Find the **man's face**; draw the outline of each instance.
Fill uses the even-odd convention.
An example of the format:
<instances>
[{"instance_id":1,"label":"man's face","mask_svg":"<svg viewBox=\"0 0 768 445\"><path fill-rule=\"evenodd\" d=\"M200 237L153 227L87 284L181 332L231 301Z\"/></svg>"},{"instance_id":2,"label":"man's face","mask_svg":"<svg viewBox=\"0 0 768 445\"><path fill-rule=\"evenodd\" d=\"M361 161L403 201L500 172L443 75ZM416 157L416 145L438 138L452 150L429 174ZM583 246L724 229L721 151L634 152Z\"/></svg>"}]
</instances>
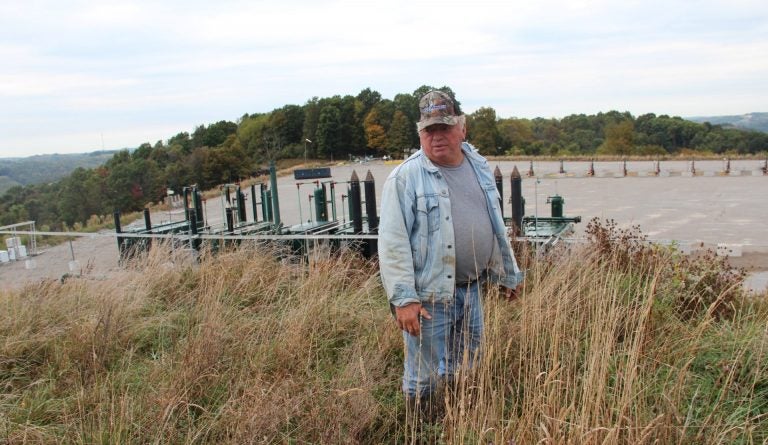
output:
<instances>
[{"instance_id":1,"label":"man's face","mask_svg":"<svg viewBox=\"0 0 768 445\"><path fill-rule=\"evenodd\" d=\"M460 123L456 125L435 124L425 128L419 132L420 144L428 158L433 162L441 165L450 166L457 166L463 161L463 154L461 151L461 143L464 139L466 134L465 127Z\"/></svg>"}]
</instances>

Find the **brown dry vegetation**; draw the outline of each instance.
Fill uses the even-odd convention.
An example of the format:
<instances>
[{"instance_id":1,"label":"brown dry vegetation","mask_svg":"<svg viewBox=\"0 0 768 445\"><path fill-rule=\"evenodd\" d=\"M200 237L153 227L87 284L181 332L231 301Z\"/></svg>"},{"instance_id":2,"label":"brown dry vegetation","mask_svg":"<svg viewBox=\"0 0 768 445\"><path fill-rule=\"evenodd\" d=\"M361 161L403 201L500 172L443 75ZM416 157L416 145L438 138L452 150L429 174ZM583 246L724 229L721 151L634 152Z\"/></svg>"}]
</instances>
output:
<instances>
[{"instance_id":1,"label":"brown dry vegetation","mask_svg":"<svg viewBox=\"0 0 768 445\"><path fill-rule=\"evenodd\" d=\"M768 438L768 314L764 298L745 298L737 284L740 276L710 257L686 262L670 251L647 247L630 236L618 237L609 224L598 224L591 230L592 245L537 258L522 248L519 255L528 272L525 293L514 303L503 302L493 288L486 293L487 329L482 362L474 374L458 376L456 389L447 395L445 420L432 424L414 422L406 413L399 386L402 363L402 337L392 322L375 267L351 253L315 256L308 267L265 247L248 246L190 261L184 252L156 248L126 273L106 282L84 278L43 282L0 296L0 384L0 443L324 443L590 443L764 443Z\"/></svg>"}]
</instances>

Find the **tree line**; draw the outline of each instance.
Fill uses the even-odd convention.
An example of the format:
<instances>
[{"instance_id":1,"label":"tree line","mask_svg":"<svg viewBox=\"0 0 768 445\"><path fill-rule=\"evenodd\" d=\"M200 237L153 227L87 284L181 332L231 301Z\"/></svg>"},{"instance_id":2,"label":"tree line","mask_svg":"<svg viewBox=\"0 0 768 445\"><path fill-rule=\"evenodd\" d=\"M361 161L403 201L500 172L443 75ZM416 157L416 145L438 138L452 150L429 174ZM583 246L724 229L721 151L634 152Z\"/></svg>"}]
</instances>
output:
<instances>
[{"instance_id":1,"label":"tree line","mask_svg":"<svg viewBox=\"0 0 768 445\"><path fill-rule=\"evenodd\" d=\"M424 85L410 93L397 94L392 100L367 87L355 96L314 97L302 105L286 105L266 113L244 114L237 122L223 121L196 127L192 133L181 132L164 141L143 144L133 151L121 150L103 165L95 168L79 168L55 183L13 187L0 197L0 226L34 219L42 229L61 230L77 223L84 224L94 215L107 216L117 209L125 212L139 210L149 203L161 201L169 189L179 194L184 186L196 184L203 189L253 176L271 160L298 158L345 160L358 156L367 156L400 158L419 144L415 123L419 118L418 99L433 87ZM500 118L492 107L482 107L467 116L469 139L484 155L538 156L590 156L597 155L630 156L661 156L690 151L713 154L754 154L768 150L768 134L693 122L665 115L646 114L636 117L627 112L610 111L593 115L576 114L561 118ZM453 96L450 86L441 88Z\"/></svg>"}]
</instances>

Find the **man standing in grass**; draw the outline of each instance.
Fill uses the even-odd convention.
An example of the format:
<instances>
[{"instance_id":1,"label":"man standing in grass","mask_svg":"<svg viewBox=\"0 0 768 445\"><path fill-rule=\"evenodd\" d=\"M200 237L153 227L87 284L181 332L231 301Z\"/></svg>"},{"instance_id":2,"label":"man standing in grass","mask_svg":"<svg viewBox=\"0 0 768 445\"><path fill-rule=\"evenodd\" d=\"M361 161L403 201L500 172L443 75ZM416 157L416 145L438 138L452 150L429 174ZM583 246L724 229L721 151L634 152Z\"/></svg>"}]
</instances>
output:
<instances>
[{"instance_id":1,"label":"man standing in grass","mask_svg":"<svg viewBox=\"0 0 768 445\"><path fill-rule=\"evenodd\" d=\"M420 119L417 124L421 149L396 168L387 178L383 189L379 230L379 256L381 276L398 326L404 332L405 360L402 387L409 407L425 414L441 406L443 400L433 400L440 378L449 379L462 369L471 368L479 357L479 347L483 332L483 319L480 283L488 281L504 286L507 298L514 298L522 278L507 236L494 179L486 160L470 144L463 142L466 136L466 121L453 97L443 91L430 91L419 100Z\"/></svg>"}]
</instances>

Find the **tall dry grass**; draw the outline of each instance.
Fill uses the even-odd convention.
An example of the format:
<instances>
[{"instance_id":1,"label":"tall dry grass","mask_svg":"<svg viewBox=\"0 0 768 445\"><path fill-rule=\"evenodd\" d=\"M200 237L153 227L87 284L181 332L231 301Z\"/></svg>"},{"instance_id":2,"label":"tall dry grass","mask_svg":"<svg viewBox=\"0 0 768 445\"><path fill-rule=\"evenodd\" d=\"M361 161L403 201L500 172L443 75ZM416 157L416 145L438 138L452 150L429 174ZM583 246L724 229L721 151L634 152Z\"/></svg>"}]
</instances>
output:
<instances>
[{"instance_id":1,"label":"tall dry grass","mask_svg":"<svg viewBox=\"0 0 768 445\"><path fill-rule=\"evenodd\" d=\"M390 317L375 266L346 251L339 255L317 254L307 266L264 246L249 245L191 261L185 252L157 248L108 282L85 278L42 282L1 296L0 335L0 443L327 443L764 443L768 438L768 311L764 299L744 298L722 265L711 260L693 264L665 250L646 250L626 243L599 247L595 244L538 258L519 252L528 271L525 293L513 304L501 300L496 289L487 289L485 300L487 327L481 362L473 372L459 376L446 396L445 420L432 424L410 422L399 390L402 367L402 339ZM696 299L704 282L708 297Z\"/></svg>"}]
</instances>

